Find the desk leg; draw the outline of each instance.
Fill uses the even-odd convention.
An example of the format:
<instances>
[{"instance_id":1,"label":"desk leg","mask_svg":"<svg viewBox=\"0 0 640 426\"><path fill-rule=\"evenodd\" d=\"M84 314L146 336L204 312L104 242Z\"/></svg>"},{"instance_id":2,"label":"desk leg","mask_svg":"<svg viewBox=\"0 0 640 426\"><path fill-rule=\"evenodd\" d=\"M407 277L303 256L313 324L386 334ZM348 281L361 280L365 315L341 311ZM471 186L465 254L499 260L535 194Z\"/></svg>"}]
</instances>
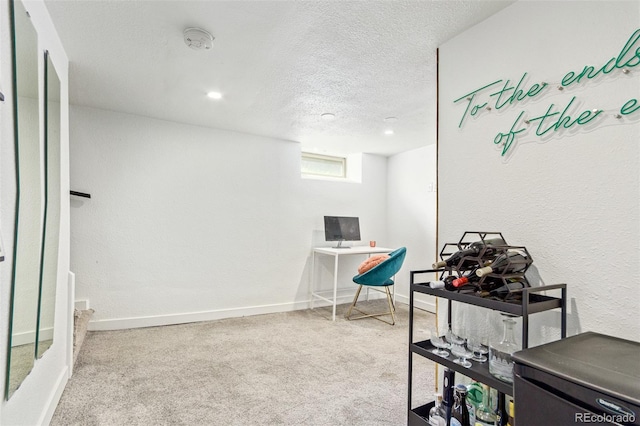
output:
<instances>
[{"instance_id":1,"label":"desk leg","mask_svg":"<svg viewBox=\"0 0 640 426\"><path fill-rule=\"evenodd\" d=\"M369 299L369 289L370 289L368 285L366 288L366 297L365 299L368 303ZM371 253L370 252L367 256L367 258L370 258L371 257Z\"/></svg>"},{"instance_id":2,"label":"desk leg","mask_svg":"<svg viewBox=\"0 0 640 426\"><path fill-rule=\"evenodd\" d=\"M336 316L337 294L338 272L338 262L339 256L336 255L334 258L334 279L333 300L333 321L335 321Z\"/></svg>"},{"instance_id":3,"label":"desk leg","mask_svg":"<svg viewBox=\"0 0 640 426\"><path fill-rule=\"evenodd\" d=\"M310 291L309 295L310 299L310 309L314 309L314 298L313 291L314 293L315 275L315 259L316 255L315 251L312 251L312 255L310 285Z\"/></svg>"}]
</instances>

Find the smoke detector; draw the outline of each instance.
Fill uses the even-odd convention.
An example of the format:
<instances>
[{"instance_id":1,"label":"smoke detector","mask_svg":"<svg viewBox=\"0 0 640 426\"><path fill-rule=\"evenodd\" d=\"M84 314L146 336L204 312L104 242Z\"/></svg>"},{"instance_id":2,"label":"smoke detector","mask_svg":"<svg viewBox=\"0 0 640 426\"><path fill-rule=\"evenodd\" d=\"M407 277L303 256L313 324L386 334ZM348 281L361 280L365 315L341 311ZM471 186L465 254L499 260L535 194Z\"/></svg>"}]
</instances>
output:
<instances>
[{"instance_id":1,"label":"smoke detector","mask_svg":"<svg viewBox=\"0 0 640 426\"><path fill-rule=\"evenodd\" d=\"M195 50L209 50L212 48L214 37L208 32L202 29L198 28L188 28L184 30L184 40L186 45Z\"/></svg>"}]
</instances>

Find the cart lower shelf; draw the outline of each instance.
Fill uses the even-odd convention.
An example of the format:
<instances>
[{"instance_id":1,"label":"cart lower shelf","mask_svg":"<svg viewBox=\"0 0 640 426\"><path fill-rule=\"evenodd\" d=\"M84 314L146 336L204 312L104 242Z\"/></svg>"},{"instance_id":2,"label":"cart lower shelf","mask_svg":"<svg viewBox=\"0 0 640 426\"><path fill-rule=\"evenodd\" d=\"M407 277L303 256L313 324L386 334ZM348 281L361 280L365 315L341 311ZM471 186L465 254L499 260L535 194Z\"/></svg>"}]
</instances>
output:
<instances>
[{"instance_id":1,"label":"cart lower shelf","mask_svg":"<svg viewBox=\"0 0 640 426\"><path fill-rule=\"evenodd\" d=\"M432 352L436 349L429 341L422 341L411 344L411 351L455 371L476 381L486 384L490 387L496 389L504 394L513 395L513 389L512 384L501 381L489 373L488 361L483 363L471 361L472 365L469 369L453 362L454 356L452 355L446 358L442 357Z\"/></svg>"},{"instance_id":2,"label":"cart lower shelf","mask_svg":"<svg viewBox=\"0 0 640 426\"><path fill-rule=\"evenodd\" d=\"M418 407L413 409L409 412L407 424L409 426L422 426L429 425L428 419L430 410L435 404L435 400L429 403Z\"/></svg>"}]
</instances>

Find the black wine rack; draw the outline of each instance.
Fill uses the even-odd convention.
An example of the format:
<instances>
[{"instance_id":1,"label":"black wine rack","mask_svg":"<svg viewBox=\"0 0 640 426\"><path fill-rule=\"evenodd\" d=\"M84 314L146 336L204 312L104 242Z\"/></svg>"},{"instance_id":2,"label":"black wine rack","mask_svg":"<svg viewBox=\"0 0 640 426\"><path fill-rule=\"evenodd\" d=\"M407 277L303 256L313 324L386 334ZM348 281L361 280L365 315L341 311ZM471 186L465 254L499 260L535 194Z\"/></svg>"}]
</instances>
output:
<instances>
[{"instance_id":1,"label":"black wine rack","mask_svg":"<svg viewBox=\"0 0 640 426\"><path fill-rule=\"evenodd\" d=\"M509 251L519 251L525 255L521 258L515 259L508 258L504 271L518 271L517 273L509 272L494 272L487 274L475 281L473 287L467 286L462 288L457 292L474 293L478 296L493 298L499 300L520 300L522 296L522 290L531 286L525 275L534 260L525 246L519 246L509 245L501 232L466 231L457 243L445 243L439 254L440 259L444 261L459 251L468 248L473 242L483 242L483 248L475 255L461 257L456 264L446 266L438 270L440 279L443 280L450 276L461 277L487 265L498 256ZM485 241L500 238L505 244L487 246ZM504 290L503 296L491 295L490 291L502 286Z\"/></svg>"}]
</instances>

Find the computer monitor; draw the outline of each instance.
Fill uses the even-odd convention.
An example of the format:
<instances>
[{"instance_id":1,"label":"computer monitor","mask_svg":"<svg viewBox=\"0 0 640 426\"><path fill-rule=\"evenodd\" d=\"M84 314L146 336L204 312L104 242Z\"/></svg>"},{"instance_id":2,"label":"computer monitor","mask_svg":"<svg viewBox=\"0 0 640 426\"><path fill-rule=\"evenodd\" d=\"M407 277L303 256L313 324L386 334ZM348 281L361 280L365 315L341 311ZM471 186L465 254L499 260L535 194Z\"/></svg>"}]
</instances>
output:
<instances>
[{"instance_id":1,"label":"computer monitor","mask_svg":"<svg viewBox=\"0 0 640 426\"><path fill-rule=\"evenodd\" d=\"M333 248L348 248L341 245L343 241L361 241L359 222L359 217L324 216L325 236L325 241L338 241L338 245Z\"/></svg>"}]
</instances>

